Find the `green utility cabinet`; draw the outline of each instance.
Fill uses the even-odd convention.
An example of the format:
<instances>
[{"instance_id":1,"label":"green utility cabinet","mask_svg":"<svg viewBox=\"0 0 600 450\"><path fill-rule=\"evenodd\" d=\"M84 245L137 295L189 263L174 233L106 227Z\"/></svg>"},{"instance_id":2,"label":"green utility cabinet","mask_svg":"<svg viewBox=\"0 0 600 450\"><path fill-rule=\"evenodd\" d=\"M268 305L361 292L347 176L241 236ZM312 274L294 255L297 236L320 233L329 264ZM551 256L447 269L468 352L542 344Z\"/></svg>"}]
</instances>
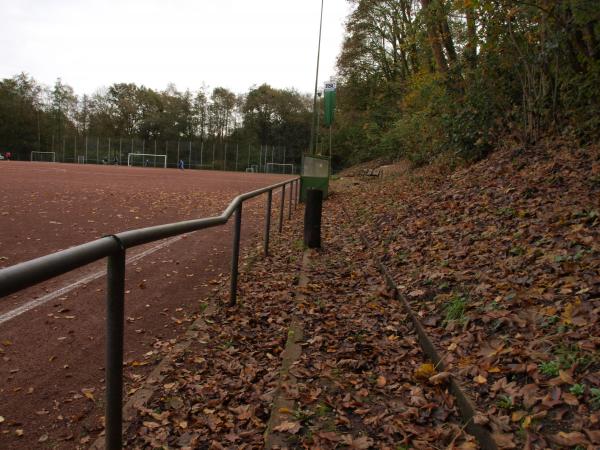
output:
<instances>
[{"instance_id":1,"label":"green utility cabinet","mask_svg":"<svg viewBox=\"0 0 600 450\"><path fill-rule=\"evenodd\" d=\"M318 189L323 191L323 199L327 199L328 192L330 165L329 157L313 155L304 155L302 161L301 183L300 202L306 202L306 193L308 189Z\"/></svg>"}]
</instances>

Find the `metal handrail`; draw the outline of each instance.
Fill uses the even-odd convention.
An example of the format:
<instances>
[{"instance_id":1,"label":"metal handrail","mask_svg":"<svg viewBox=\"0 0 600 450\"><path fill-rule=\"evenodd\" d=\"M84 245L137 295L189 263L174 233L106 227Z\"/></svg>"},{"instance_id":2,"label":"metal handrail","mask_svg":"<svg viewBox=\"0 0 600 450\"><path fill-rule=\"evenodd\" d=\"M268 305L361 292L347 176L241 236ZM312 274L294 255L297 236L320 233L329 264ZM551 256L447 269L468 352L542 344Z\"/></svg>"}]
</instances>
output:
<instances>
[{"instance_id":1,"label":"metal handrail","mask_svg":"<svg viewBox=\"0 0 600 450\"><path fill-rule=\"evenodd\" d=\"M125 275L126 253L127 249L166 238L226 224L235 212L235 221L232 246L231 280L229 306L235 305L237 296L237 284L242 211L244 201L254 198L264 193L268 193L265 209L264 255L268 256L273 191L281 187L281 202L279 218L279 233L283 229L286 185L290 184L288 220L291 216L292 203L298 204L300 190L299 185L300 179L296 177L259 189L239 195L233 199L221 215L206 218L191 220L127 231L108 236L64 250L5 268L0 270L0 298L22 290L107 257L107 270L106 389L105 432L105 449L110 450L122 448L123 349Z\"/></svg>"}]
</instances>

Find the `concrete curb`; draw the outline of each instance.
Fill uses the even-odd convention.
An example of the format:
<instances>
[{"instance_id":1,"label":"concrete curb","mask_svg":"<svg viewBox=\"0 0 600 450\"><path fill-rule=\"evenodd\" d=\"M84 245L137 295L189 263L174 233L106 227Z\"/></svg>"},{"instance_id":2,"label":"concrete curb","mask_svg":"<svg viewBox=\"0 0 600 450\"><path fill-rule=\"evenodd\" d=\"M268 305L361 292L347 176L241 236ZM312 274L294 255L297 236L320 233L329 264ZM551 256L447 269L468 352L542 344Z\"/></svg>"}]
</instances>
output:
<instances>
[{"instance_id":1,"label":"concrete curb","mask_svg":"<svg viewBox=\"0 0 600 450\"><path fill-rule=\"evenodd\" d=\"M498 450L498 445L494 440L489 430L480 425L476 424L473 420L476 414L476 409L473 403L455 377L451 376L449 381L450 391L456 398L459 411L465 423L466 430L477 439L483 450ZM446 370L442 358L416 315L412 310L406 298L400 294L398 289L392 277L387 268L379 258L372 254L372 257L383 276L388 287L393 293L393 298L400 301L404 309L411 319L417 333L420 346L429 359L434 362L435 366L442 370ZM367 249L372 252L371 246L365 235L357 229L346 209L342 206L343 212Z\"/></svg>"},{"instance_id":2,"label":"concrete curb","mask_svg":"<svg viewBox=\"0 0 600 450\"><path fill-rule=\"evenodd\" d=\"M290 412L295 409L295 401L286 395L286 389L293 388L297 382L296 377L289 370L299 358L302 351L300 343L304 337L302 322L296 315L292 320L288 333L288 336L284 350L281 355L282 359L282 363L279 382L275 393L269 421L264 434L265 446L264 448L268 450L287 446L285 434L274 431L274 428L286 420L289 416ZM310 250L305 250L303 255L302 266L299 277L298 288L306 287L308 283L308 278L306 270L309 266L310 260ZM298 291L296 298L298 300L302 300L306 297L302 292Z\"/></svg>"}]
</instances>

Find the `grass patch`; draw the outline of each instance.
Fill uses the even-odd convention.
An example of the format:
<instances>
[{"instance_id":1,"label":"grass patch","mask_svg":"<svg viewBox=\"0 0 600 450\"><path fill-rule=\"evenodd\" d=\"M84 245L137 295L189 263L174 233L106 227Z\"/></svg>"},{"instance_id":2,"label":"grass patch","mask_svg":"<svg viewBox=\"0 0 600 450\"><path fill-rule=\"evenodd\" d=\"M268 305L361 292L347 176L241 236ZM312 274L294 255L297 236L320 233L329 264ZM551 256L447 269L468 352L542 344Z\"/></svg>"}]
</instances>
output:
<instances>
[{"instance_id":1,"label":"grass patch","mask_svg":"<svg viewBox=\"0 0 600 450\"><path fill-rule=\"evenodd\" d=\"M462 324L466 323L467 318L466 318L465 314L467 303L467 298L463 295L454 295L445 307L445 312L446 316L444 320L444 324L447 325L453 323L457 323Z\"/></svg>"}]
</instances>

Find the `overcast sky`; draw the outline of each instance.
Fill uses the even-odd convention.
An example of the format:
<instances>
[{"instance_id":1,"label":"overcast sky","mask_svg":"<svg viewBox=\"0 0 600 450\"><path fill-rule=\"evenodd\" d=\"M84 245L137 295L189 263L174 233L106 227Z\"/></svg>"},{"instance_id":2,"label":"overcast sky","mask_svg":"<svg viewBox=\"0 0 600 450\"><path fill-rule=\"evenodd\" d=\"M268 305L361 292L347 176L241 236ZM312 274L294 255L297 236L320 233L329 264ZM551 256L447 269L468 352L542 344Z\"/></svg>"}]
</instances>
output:
<instances>
[{"instance_id":1,"label":"overcast sky","mask_svg":"<svg viewBox=\"0 0 600 450\"><path fill-rule=\"evenodd\" d=\"M162 90L172 81L180 90L222 86L239 93L246 92L251 86L266 83L278 88L295 88L302 92L312 92L314 84L320 0L0 0L0 78L11 77L24 71L43 84L52 85L58 77L74 88L77 94L90 93L116 82L131 82ZM325 0L320 73L320 84L334 74L336 60L344 36L344 22L349 10L346 0Z\"/></svg>"}]
</instances>

